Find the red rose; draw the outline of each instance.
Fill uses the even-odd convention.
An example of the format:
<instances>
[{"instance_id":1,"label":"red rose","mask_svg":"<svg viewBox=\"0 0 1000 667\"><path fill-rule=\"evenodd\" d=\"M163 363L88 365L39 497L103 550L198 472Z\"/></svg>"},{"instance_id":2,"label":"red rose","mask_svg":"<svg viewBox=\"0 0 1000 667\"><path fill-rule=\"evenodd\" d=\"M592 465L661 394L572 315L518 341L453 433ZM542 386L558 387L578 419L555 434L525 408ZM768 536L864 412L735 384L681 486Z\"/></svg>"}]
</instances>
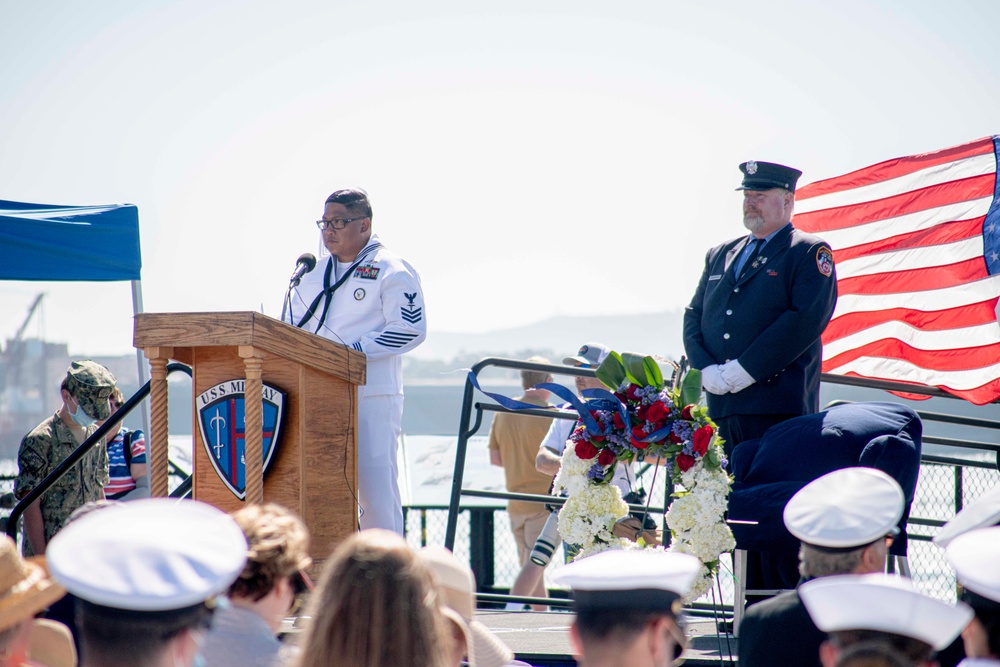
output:
<instances>
[{"instance_id":1,"label":"red rose","mask_svg":"<svg viewBox=\"0 0 1000 667\"><path fill-rule=\"evenodd\" d=\"M615 392L614 391L614 395L620 402L624 403L626 402L628 398L626 394L619 391Z\"/></svg>"},{"instance_id":2,"label":"red rose","mask_svg":"<svg viewBox=\"0 0 1000 667\"><path fill-rule=\"evenodd\" d=\"M629 400L636 401L640 400L640 398L637 394L639 387L634 384L630 384L626 390L626 395Z\"/></svg>"},{"instance_id":3,"label":"red rose","mask_svg":"<svg viewBox=\"0 0 1000 667\"><path fill-rule=\"evenodd\" d=\"M642 426L634 426L632 429L632 444L639 449L645 449L649 446L649 442L642 442L642 439L648 435Z\"/></svg>"},{"instance_id":4,"label":"red rose","mask_svg":"<svg viewBox=\"0 0 1000 667\"><path fill-rule=\"evenodd\" d=\"M682 472L685 472L691 468L695 464L696 460L695 458L686 454L680 453L682 454L678 454L675 460L678 467Z\"/></svg>"},{"instance_id":5,"label":"red rose","mask_svg":"<svg viewBox=\"0 0 1000 667\"><path fill-rule=\"evenodd\" d=\"M605 441L606 440L606 436L600 435L596 435L591 437L591 442L596 443L600 443Z\"/></svg>"},{"instance_id":6,"label":"red rose","mask_svg":"<svg viewBox=\"0 0 1000 667\"><path fill-rule=\"evenodd\" d=\"M660 422L665 420L669 414L669 411L663 403L658 401L649 406L647 413L647 421Z\"/></svg>"},{"instance_id":7,"label":"red rose","mask_svg":"<svg viewBox=\"0 0 1000 667\"><path fill-rule=\"evenodd\" d=\"M592 410L588 412L595 422L599 422L600 420L600 414L598 411Z\"/></svg>"},{"instance_id":8,"label":"red rose","mask_svg":"<svg viewBox=\"0 0 1000 667\"><path fill-rule=\"evenodd\" d=\"M682 409L682 418L686 420L690 420L693 418L692 413L693 409L696 407L695 404L689 404Z\"/></svg>"},{"instance_id":9,"label":"red rose","mask_svg":"<svg viewBox=\"0 0 1000 667\"><path fill-rule=\"evenodd\" d=\"M706 454L714 432L714 429L709 425L704 425L693 432L693 450L703 457Z\"/></svg>"},{"instance_id":10,"label":"red rose","mask_svg":"<svg viewBox=\"0 0 1000 667\"><path fill-rule=\"evenodd\" d=\"M591 459L597 456L598 452L597 448L590 442L585 440L577 442L575 449L575 452L578 458L585 460Z\"/></svg>"},{"instance_id":11,"label":"red rose","mask_svg":"<svg viewBox=\"0 0 1000 667\"><path fill-rule=\"evenodd\" d=\"M648 417L650 406L642 405L636 411L636 416L639 420L644 422L649 420Z\"/></svg>"},{"instance_id":12,"label":"red rose","mask_svg":"<svg viewBox=\"0 0 1000 667\"><path fill-rule=\"evenodd\" d=\"M616 459L615 454L609 449L602 449L598 456L598 463L603 466L608 466L612 464Z\"/></svg>"},{"instance_id":13,"label":"red rose","mask_svg":"<svg viewBox=\"0 0 1000 667\"><path fill-rule=\"evenodd\" d=\"M674 444L682 444L683 441L678 435L671 431L668 437L669 441Z\"/></svg>"},{"instance_id":14,"label":"red rose","mask_svg":"<svg viewBox=\"0 0 1000 667\"><path fill-rule=\"evenodd\" d=\"M619 412L615 411L612 415L612 423L616 429L625 429L625 424L621 417Z\"/></svg>"}]
</instances>

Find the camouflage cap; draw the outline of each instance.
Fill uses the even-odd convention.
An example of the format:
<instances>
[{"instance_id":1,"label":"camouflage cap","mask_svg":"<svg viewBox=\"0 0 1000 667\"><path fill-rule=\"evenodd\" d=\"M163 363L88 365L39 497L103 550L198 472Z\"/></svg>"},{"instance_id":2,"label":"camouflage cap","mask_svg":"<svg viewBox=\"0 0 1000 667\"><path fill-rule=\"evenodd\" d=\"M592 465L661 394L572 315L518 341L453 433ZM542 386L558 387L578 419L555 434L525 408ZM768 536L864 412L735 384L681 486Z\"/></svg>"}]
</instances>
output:
<instances>
[{"instance_id":1,"label":"camouflage cap","mask_svg":"<svg viewBox=\"0 0 1000 667\"><path fill-rule=\"evenodd\" d=\"M67 373L66 383L67 389L79 403L81 409L89 416L98 420L107 419L110 415L110 409L109 398L116 384L116 378L105 366L89 360L72 362Z\"/></svg>"}]
</instances>

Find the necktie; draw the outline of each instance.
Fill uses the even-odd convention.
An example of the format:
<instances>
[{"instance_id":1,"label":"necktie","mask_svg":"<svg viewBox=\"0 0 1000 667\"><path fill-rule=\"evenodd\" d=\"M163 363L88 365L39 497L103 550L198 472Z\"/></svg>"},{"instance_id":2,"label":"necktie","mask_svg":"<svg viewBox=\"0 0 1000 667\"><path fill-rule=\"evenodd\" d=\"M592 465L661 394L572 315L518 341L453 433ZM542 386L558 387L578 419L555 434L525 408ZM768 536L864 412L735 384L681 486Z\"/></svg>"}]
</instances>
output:
<instances>
[{"instance_id":1,"label":"necktie","mask_svg":"<svg viewBox=\"0 0 1000 667\"><path fill-rule=\"evenodd\" d=\"M741 268L740 274L736 278L741 278L756 259L764 240L755 238L750 242L753 247L749 255Z\"/></svg>"}]
</instances>

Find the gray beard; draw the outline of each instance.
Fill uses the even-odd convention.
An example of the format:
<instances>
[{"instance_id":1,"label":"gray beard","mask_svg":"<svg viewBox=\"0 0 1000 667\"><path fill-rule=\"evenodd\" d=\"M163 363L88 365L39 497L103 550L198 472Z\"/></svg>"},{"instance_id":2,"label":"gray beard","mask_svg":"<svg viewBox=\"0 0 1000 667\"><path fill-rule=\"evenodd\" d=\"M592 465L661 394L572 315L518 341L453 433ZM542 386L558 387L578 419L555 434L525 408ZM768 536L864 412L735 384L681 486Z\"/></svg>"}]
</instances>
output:
<instances>
[{"instance_id":1,"label":"gray beard","mask_svg":"<svg viewBox=\"0 0 1000 667\"><path fill-rule=\"evenodd\" d=\"M746 213L744 215L743 223L746 229L753 233L760 231L764 225L764 220L762 216L758 214Z\"/></svg>"}]
</instances>

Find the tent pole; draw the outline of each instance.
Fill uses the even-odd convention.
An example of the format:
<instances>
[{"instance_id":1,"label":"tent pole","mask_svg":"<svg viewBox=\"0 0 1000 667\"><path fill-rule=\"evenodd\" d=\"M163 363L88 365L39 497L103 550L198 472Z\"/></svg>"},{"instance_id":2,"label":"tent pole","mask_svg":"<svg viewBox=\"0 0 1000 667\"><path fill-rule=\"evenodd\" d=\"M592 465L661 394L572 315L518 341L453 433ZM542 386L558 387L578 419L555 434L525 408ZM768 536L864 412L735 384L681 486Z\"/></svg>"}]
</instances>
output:
<instances>
[{"instance_id":1,"label":"tent pole","mask_svg":"<svg viewBox=\"0 0 1000 667\"><path fill-rule=\"evenodd\" d=\"M144 386L149 380L149 366L141 349L136 348L136 354L138 377L140 387ZM141 287L141 281L132 279L131 284L133 311L134 316L144 312L143 307ZM144 402L140 411L144 433L146 433L148 439L150 420L150 410L148 402Z\"/></svg>"}]
</instances>

